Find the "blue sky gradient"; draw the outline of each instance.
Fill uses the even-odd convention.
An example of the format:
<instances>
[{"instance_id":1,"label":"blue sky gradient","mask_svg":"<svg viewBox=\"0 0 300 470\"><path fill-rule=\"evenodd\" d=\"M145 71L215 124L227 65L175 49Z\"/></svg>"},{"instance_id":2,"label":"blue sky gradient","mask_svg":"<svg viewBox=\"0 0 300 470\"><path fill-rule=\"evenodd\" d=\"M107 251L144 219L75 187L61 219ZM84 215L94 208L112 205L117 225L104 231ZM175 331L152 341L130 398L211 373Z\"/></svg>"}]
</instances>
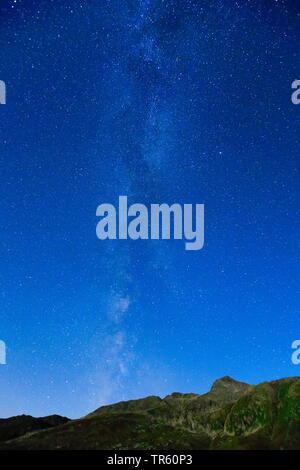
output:
<instances>
[{"instance_id":1,"label":"blue sky gradient","mask_svg":"<svg viewBox=\"0 0 300 470\"><path fill-rule=\"evenodd\" d=\"M292 342L299 338L298 264L299 214L299 137L300 107L291 104L291 83L300 76L299 50L299 15L294 2L284 1L109 0L3 1L0 8L0 77L7 85L7 104L0 107L0 189L1 245L0 338L7 344L7 366L0 365L0 417L25 413L38 416L56 413L79 418L102 404L149 395L165 395L174 391L206 393L214 380L226 374L250 384L300 374L300 367L291 364ZM185 251L183 241L139 240L100 241L96 236L96 207L103 202L117 205L119 195L128 195L128 203L205 203L205 245L201 251Z\"/></svg>"}]
</instances>

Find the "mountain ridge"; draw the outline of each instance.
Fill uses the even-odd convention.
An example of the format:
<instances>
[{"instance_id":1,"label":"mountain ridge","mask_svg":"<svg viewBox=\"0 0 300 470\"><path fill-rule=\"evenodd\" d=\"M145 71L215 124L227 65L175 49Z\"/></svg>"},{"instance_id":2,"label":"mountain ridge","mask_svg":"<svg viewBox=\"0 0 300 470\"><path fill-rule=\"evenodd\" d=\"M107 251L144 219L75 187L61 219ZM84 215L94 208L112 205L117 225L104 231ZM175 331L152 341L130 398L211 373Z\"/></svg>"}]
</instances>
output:
<instances>
[{"instance_id":1,"label":"mountain ridge","mask_svg":"<svg viewBox=\"0 0 300 470\"><path fill-rule=\"evenodd\" d=\"M0 442L0 449L104 449L108 450L129 449L183 450L198 449L300 449L300 377L291 377L253 385L235 380L227 375L214 382L209 392L202 394L175 392L163 398L151 396L135 400L123 401L110 405L103 406L77 420L71 420L46 429L36 430L13 439Z\"/></svg>"}]
</instances>

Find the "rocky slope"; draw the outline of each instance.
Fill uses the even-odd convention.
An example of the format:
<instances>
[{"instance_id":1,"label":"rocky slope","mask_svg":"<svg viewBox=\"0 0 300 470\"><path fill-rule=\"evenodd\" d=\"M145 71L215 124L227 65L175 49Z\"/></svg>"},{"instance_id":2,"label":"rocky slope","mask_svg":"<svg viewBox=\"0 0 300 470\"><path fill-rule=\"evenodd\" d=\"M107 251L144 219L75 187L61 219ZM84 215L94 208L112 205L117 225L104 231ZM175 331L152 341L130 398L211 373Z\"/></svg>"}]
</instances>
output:
<instances>
[{"instance_id":1,"label":"rocky slope","mask_svg":"<svg viewBox=\"0 0 300 470\"><path fill-rule=\"evenodd\" d=\"M162 399L154 396L138 400L133 400L99 408L82 419L70 421L45 430L28 433L16 439L8 434L5 442L0 443L0 449L156 449L293 449L300 449L300 377L288 378L253 386L233 380L229 377L224 377L215 382L209 392L203 395L174 393Z\"/></svg>"}]
</instances>

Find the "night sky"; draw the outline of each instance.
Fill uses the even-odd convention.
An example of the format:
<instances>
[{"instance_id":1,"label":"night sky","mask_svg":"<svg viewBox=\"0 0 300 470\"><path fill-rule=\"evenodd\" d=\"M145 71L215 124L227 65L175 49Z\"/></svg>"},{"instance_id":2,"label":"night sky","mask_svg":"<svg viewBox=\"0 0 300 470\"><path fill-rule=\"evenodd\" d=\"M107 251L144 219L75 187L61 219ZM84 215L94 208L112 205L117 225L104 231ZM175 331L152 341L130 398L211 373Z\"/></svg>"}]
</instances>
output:
<instances>
[{"instance_id":1,"label":"night sky","mask_svg":"<svg viewBox=\"0 0 300 470\"><path fill-rule=\"evenodd\" d=\"M252 384L300 374L300 367L291 363L291 343L299 338L299 303L296 295L299 276L298 238L300 107L291 103L291 83L300 77L299 43L300 37L300 16L296 1L230 0L2 0L0 10L0 77L7 85L7 105L0 105L0 210L1 224L0 253L0 337L7 345L7 365L0 365L0 417L25 413L38 416L56 413L77 418L104 404L151 395L163 396L174 391L205 393L216 378L226 375ZM108 202L117 206L119 195L127 195L129 203L205 204L205 244L201 251L186 251L182 240L100 240L96 237L97 205Z\"/></svg>"}]
</instances>

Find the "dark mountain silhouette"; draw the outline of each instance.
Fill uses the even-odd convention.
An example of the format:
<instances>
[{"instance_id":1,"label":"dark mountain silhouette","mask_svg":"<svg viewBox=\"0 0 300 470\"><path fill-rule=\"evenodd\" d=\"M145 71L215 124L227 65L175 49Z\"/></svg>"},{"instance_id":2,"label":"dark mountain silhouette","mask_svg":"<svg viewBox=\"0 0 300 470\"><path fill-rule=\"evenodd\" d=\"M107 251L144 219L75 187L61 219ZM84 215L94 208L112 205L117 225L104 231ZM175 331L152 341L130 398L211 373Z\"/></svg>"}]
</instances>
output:
<instances>
[{"instance_id":1,"label":"dark mountain silhouette","mask_svg":"<svg viewBox=\"0 0 300 470\"><path fill-rule=\"evenodd\" d=\"M0 419L0 441L5 441L13 439L21 436L27 433L49 428L57 426L65 423L69 421L69 419L56 415L46 416L48 417L35 418L31 416L25 415L21 415L5 419Z\"/></svg>"},{"instance_id":2,"label":"dark mountain silhouette","mask_svg":"<svg viewBox=\"0 0 300 470\"><path fill-rule=\"evenodd\" d=\"M52 421L48 418L18 417L0 421L1 442L0 449L106 449L110 450L133 449L177 450L206 449L300 449L300 378L297 377L262 383L256 386L236 381L229 377L224 377L215 381L210 391L204 395L175 393L167 396L163 399L153 396L137 400L132 400L101 407L83 418L65 422L66 418L55 417ZM33 428L43 425L46 429ZM28 419L28 428L24 419Z\"/></svg>"}]
</instances>

